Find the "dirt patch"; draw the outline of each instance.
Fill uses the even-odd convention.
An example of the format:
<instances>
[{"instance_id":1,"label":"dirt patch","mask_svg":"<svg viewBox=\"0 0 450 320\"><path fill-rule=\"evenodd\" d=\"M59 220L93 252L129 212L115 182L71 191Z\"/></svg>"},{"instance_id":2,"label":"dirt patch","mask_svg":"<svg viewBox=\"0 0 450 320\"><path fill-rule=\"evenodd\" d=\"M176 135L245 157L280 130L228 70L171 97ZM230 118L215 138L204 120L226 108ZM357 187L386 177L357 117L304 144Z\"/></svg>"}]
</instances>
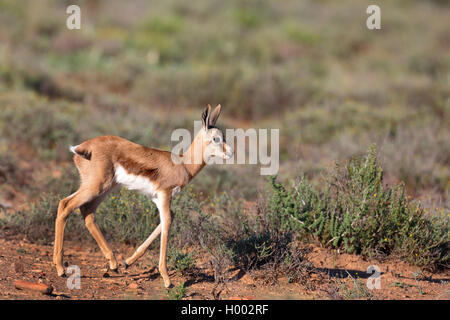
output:
<instances>
[{"instance_id":1,"label":"dirt patch","mask_svg":"<svg viewBox=\"0 0 450 320\"><path fill-rule=\"evenodd\" d=\"M316 269L305 283L290 283L286 277L280 277L276 284L268 285L259 279L256 273L245 273L240 270L230 270L230 280L223 286L215 285L213 272L205 259L200 258L196 263L196 270L194 274L182 275L172 269L170 276L175 286L174 290L179 290L179 285L184 283L184 299L212 299L217 296L221 299L346 299L350 298L365 299L450 299L450 272L435 274L422 274L419 268L411 266L399 261L380 262L376 261L366 261L355 255L342 254L314 246L308 256ZM120 267L119 274L106 270L106 262L101 253L93 244L80 245L80 243L66 242L65 260L68 265L78 265L81 270L81 289L69 290L67 286L68 278L58 278L52 264L52 246L30 244L25 241L0 239L0 299L168 299L175 296L170 295L164 287L156 266L158 262L158 253L156 249L150 250L137 264L126 270ZM55 288L51 296L29 291L15 289L14 280L22 280L50 284ZM365 272L370 265L377 265L381 272L381 288L372 290L364 289L367 279L370 275ZM121 245L116 251L120 260L133 252L134 248ZM362 293L353 295L355 282L361 284Z\"/></svg>"}]
</instances>

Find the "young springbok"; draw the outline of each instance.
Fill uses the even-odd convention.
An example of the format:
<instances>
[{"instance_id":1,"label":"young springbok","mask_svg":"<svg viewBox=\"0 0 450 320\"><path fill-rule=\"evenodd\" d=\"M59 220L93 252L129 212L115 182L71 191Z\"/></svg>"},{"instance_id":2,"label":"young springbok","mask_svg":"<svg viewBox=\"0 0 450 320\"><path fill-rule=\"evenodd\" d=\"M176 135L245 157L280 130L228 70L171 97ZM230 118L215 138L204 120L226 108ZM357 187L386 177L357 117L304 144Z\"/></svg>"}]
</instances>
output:
<instances>
[{"instance_id":1,"label":"young springbok","mask_svg":"<svg viewBox=\"0 0 450 320\"><path fill-rule=\"evenodd\" d=\"M124 262L125 269L143 255L154 239L161 235L159 270L164 282L165 287L170 287L171 283L166 269L166 258L168 235L172 217L170 206L173 195L177 193L197 175L211 157L220 157L224 159L230 159L233 154L232 148L225 143L222 132L214 126L222 110L219 104L212 112L209 104L202 114L202 128L195 137L187 151L181 155L175 155L169 152L145 147L116 136L105 136L93 138L71 148L74 154L74 161L80 175L81 181L80 187L76 192L60 201L55 226L55 236L53 262L56 266L58 276L65 276L63 265L63 234L68 215L74 210L79 208L84 219L86 227L95 239L104 255L109 262L109 269L118 270L118 264L113 252L100 231L94 220L94 213L99 205L113 188L118 185L124 186L131 190L137 190L148 195L157 206L160 217L160 223L135 253ZM173 159L181 160L176 164Z\"/></svg>"}]
</instances>

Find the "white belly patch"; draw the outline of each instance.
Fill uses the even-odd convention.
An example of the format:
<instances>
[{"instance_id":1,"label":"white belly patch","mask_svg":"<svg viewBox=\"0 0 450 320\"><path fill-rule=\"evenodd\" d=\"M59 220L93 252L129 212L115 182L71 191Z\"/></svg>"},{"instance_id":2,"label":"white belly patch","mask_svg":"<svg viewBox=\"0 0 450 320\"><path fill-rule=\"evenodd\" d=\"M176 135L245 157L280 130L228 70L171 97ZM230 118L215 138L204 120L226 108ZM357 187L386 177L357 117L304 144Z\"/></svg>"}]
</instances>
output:
<instances>
[{"instance_id":1,"label":"white belly patch","mask_svg":"<svg viewBox=\"0 0 450 320\"><path fill-rule=\"evenodd\" d=\"M123 167L119 165L115 170L115 176L116 182L124 186L130 190L136 190L150 196L152 199L157 197L157 190L155 184L145 177L132 174L129 174Z\"/></svg>"},{"instance_id":2,"label":"white belly patch","mask_svg":"<svg viewBox=\"0 0 450 320\"><path fill-rule=\"evenodd\" d=\"M115 170L115 179L117 183L122 185L131 190L135 190L140 192L149 196L152 200L159 208L160 204L158 200L157 189L155 184L146 177L136 175L128 173L123 167L119 165ZM181 191L181 187L178 186L172 189L172 196L174 196Z\"/></svg>"}]
</instances>

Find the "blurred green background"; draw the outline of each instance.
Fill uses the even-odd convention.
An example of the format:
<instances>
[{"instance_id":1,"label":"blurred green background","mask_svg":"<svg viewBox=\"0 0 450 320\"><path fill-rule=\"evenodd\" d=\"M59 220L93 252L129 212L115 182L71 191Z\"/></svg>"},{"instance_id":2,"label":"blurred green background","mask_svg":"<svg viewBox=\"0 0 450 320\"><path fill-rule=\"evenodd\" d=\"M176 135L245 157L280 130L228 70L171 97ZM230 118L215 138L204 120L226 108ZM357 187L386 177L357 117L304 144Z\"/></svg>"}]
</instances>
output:
<instances>
[{"instance_id":1,"label":"blurred green background","mask_svg":"<svg viewBox=\"0 0 450 320\"><path fill-rule=\"evenodd\" d=\"M338 160L343 161L366 151L369 145L375 141L384 168L386 184L404 181L408 194L431 210L449 210L450 164L450 54L450 8L447 1L376 1L381 9L381 30L368 30L366 7L374 1L289 0L277 1L250 0L150 1L60 1L42 0L32 1L0 0L0 201L15 203L38 196L42 191L57 192L77 186L76 172L67 146L98 135L115 134L145 145L171 150L170 132L181 126L193 130L193 120L198 120L204 105L221 103L224 108L218 124L224 128L280 128L280 179L290 179L304 173L320 188L322 175ZM254 200L265 183L257 165L210 166L194 181L194 188L205 193L228 191L239 192L246 200ZM81 6L81 30L68 30L66 9L71 3Z\"/></svg>"}]
</instances>

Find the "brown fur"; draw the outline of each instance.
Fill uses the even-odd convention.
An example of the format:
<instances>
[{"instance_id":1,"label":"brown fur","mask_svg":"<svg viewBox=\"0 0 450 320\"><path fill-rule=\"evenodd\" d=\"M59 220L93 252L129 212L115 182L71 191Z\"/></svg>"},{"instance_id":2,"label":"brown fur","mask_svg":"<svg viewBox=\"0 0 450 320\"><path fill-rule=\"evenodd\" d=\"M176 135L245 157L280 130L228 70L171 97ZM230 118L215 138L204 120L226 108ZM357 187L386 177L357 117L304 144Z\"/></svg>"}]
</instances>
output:
<instances>
[{"instance_id":1,"label":"brown fur","mask_svg":"<svg viewBox=\"0 0 450 320\"><path fill-rule=\"evenodd\" d=\"M146 177L157 185L159 189L172 189L177 186L184 187L193 176L188 170L184 164L173 164L170 152L155 149L142 146L122 138L115 136L103 136L88 140L79 145L75 150L74 161L80 173L82 182L88 180L90 184L93 181L87 176L105 177L103 184L108 186L117 165L121 165L128 173ZM91 155L89 160L83 156L85 154Z\"/></svg>"}]
</instances>

